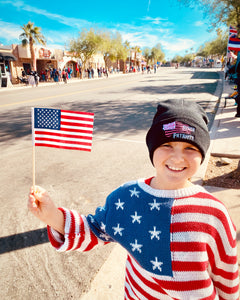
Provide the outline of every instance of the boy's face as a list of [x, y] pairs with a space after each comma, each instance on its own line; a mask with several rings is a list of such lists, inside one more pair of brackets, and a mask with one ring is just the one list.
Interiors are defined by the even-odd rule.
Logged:
[[156, 180], [159, 189], [178, 189], [183, 188], [189, 186], [189, 180], [197, 171], [200, 166], [202, 160], [202, 156], [198, 148], [189, 143], [183, 142], [169, 142], [164, 144], [163, 144], [154, 151], [153, 158], [153, 163], [156, 170]]

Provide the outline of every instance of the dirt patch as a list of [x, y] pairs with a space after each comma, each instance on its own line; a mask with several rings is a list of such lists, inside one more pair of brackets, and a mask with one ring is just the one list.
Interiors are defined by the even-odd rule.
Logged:
[[221, 187], [225, 188], [240, 189], [240, 160], [239, 158], [235, 158], [227, 159], [219, 157], [215, 157], [211, 156], [209, 160], [207, 170], [205, 175], [203, 184], [205, 185], [212, 186]]

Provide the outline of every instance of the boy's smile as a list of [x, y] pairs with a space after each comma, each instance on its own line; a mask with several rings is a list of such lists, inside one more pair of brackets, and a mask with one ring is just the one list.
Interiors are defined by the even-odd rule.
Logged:
[[162, 189], [177, 189], [184, 188], [192, 184], [189, 180], [197, 171], [200, 165], [202, 160], [202, 156], [198, 148], [189, 143], [183, 142], [170, 142], [163, 144], [154, 151], [153, 158], [153, 163], [156, 170], [156, 177], [153, 179], [151, 184], [153, 188]]

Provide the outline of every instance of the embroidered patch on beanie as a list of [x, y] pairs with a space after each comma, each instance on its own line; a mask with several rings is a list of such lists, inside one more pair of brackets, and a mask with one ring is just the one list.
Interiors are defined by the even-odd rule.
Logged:
[[163, 124], [163, 129], [166, 137], [171, 137], [171, 135], [173, 139], [178, 138], [194, 141], [195, 139], [195, 134], [196, 128], [178, 121], [174, 121], [174, 122]]

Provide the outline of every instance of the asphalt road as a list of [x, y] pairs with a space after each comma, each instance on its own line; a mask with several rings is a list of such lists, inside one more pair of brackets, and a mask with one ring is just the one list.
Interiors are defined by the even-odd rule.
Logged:
[[28, 213], [26, 203], [29, 189], [32, 183], [31, 107], [48, 107], [79, 111], [88, 111], [95, 113], [93, 148], [92, 153], [41, 147], [36, 147], [36, 183], [46, 188], [58, 206], [63, 206], [77, 210], [84, 214], [94, 213], [96, 207], [103, 204], [107, 195], [122, 183], [133, 179], [155, 175], [149, 159], [145, 139], [146, 132], [150, 125], [158, 102], [173, 98], [183, 98], [198, 102], [207, 112], [211, 119], [214, 115], [214, 109], [221, 91], [220, 87], [216, 90], [219, 78], [218, 70], [210, 69], [162, 68], [155, 74], [132, 74], [110, 77], [106, 79], [92, 80], [63, 84], [56, 84], [34, 88], [0, 90], [0, 163], [1, 167], [0, 180], [0, 218], [1, 222], [0, 241], [0, 299], [77, 299], [88, 290], [92, 279], [110, 253], [113, 245], [96, 249], [88, 253], [78, 253], [60, 254], [55, 252], [48, 242], [45, 225]]

